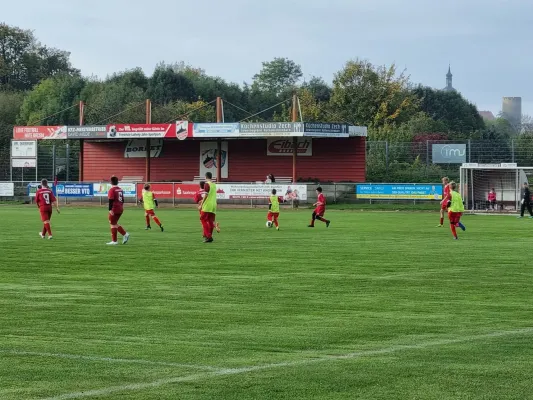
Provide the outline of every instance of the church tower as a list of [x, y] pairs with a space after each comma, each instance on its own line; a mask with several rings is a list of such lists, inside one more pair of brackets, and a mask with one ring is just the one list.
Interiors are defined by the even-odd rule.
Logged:
[[451, 72], [451, 66], [449, 65], [448, 73], [446, 75], [446, 87], [443, 89], [446, 91], [455, 91], [452, 84], [452, 78], [453, 76]]

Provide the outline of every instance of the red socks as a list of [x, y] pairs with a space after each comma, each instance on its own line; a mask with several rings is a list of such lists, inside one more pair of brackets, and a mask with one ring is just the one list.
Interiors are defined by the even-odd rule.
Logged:
[[47, 230], [49, 236], [52, 236], [52, 233], [50, 223], [45, 223], [44, 225], [44, 229], [46, 229], [46, 232]]
[[320, 221], [325, 222], [327, 222], [326, 219], [322, 218], [324, 217], [317, 216], [316, 218]]
[[127, 233], [126, 232], [123, 228], [123, 227], [119, 225], [117, 229], [119, 233], [123, 236]]
[[146, 224], [148, 227], [150, 224], [150, 218], [147, 214], [147, 216], [145, 216]]
[[111, 230], [112, 236], [112, 240], [113, 242], [117, 242], [117, 228], [113, 228], [112, 226]]
[[440, 225], [443, 225], [444, 219], [445, 218], [440, 218]]
[[43, 226], [42, 235], [45, 236], [47, 232], [47, 228], [46, 224], [43, 224]]
[[[160, 221], [157, 217], [153, 217], [154, 222], [159, 226], [161, 226], [161, 222]], [[148, 223], [147, 221], [147, 225], [149, 225], [149, 217], [147, 217]]]
[[457, 227], [453, 224], [450, 225], [452, 233], [455, 239], [456, 238], [457, 238], [456, 228]]

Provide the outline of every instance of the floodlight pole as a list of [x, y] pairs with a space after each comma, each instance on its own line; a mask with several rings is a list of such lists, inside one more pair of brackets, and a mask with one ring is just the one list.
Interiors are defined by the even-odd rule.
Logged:
[[[222, 161], [221, 152], [222, 154], [221, 138], [217, 138], [217, 154], [216, 158], [217, 168], [216, 175], [217, 183], [222, 181]], [[221, 97], [216, 97], [216, 122], [221, 123], [223, 119], [222, 112], [222, 101]]]
[[[149, 183], [151, 179], [150, 175], [151, 165], [151, 143], [150, 138], [146, 138], [146, 162], [145, 181]], [[151, 101], [150, 99], [146, 99], [146, 124], [151, 124]]]
[[[297, 180], [297, 174], [296, 170], [297, 162], [297, 153], [298, 137], [294, 136], [293, 137], [293, 163], [292, 180], [294, 184]], [[292, 104], [292, 123], [297, 122], [298, 113], [297, 110], [298, 103], [298, 99], [296, 94], [293, 95]]]
[[[80, 138], [79, 143], [79, 182], [83, 182], [84, 176], [84, 140]], [[79, 101], [79, 124], [80, 126], [84, 125], [84, 111], [85, 105], [83, 101]]]

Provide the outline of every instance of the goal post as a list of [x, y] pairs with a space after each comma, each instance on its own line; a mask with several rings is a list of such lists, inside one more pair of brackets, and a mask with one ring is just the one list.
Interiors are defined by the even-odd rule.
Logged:
[[[522, 184], [533, 179], [533, 167], [518, 167], [516, 163], [487, 164], [469, 163], [464, 163], [460, 168], [460, 192], [465, 203], [465, 209], [474, 212], [488, 211], [509, 212], [513, 212], [519, 209], [522, 196]], [[488, 195], [492, 188], [496, 194], [496, 207], [492, 207], [488, 200]]]

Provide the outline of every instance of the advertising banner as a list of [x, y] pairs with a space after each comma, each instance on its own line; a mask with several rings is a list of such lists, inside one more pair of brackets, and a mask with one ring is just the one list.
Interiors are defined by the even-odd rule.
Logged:
[[303, 136], [304, 124], [299, 122], [295, 123], [289, 122], [267, 122], [263, 123], [240, 123], [240, 137], [256, 136]]
[[[32, 198], [36, 196], [35, 195], [39, 185], [41, 185], [41, 183], [39, 182], [32, 182], [27, 185], [27, 195]], [[55, 195], [56, 193], [56, 189], [52, 183], [50, 182], [49, 181], [48, 185], [53, 192]]]
[[188, 198], [192, 199], [194, 198], [194, 194], [199, 191], [199, 184], [175, 184], [175, 197], [183, 199]]
[[67, 126], [67, 139], [98, 139], [107, 138], [107, 125], [96, 125], [92, 126], [88, 125], [85, 126]]
[[436, 164], [448, 164], [452, 163], [457, 164], [461, 164], [466, 162], [466, 144], [432, 144], [432, 162]]
[[355, 136], [363, 137], [367, 137], [368, 132], [368, 128], [364, 126], [349, 126], [349, 135], [350, 137]]
[[67, 139], [67, 126], [15, 126], [13, 129], [13, 139], [30, 140], [53, 139]]
[[[93, 183], [93, 197], [107, 197], [108, 191], [111, 187], [111, 183]], [[133, 183], [119, 183], [119, 186], [123, 189], [125, 197], [136, 197], [136, 185]]]
[[223, 184], [217, 184], [217, 198], [222, 200], [241, 199], [264, 199], [269, 198], [273, 189], [277, 189], [277, 195], [284, 198], [285, 202], [294, 199], [303, 200], [307, 200], [307, 187], [304, 185], [278, 184]]
[[[125, 149], [124, 158], [146, 158], [147, 153], [146, 150], [146, 139], [132, 139], [127, 142]], [[150, 140], [150, 148], [151, 146], [150, 157], [153, 158], [157, 158], [160, 156], [163, 146], [163, 140], [161, 139]]]
[[410, 200], [414, 199], [427, 200], [442, 200], [443, 189], [441, 184], [358, 184], [356, 187], [356, 195], [358, 199], [371, 199], [394, 200]]
[[[293, 156], [293, 138], [267, 138], [267, 156]], [[297, 147], [297, 156], [312, 156], [312, 138], [305, 138], [301, 137], [303, 138], [298, 138]]]
[[12, 159], [12, 167], [15, 168], [36, 168], [37, 164], [37, 161], [34, 157], [33, 159]]
[[[213, 178], [217, 176], [217, 142], [200, 142], [200, 165], [199, 172], [200, 176], [204, 176], [206, 172], [210, 172], [213, 174]], [[221, 151], [221, 178], [228, 178], [228, 142], [221, 142]]]
[[[151, 183], [151, 189], [156, 199], [193, 199], [196, 192], [200, 190], [199, 184], [163, 183]], [[144, 188], [144, 184], [139, 183], [137, 186], [137, 192], [140, 199], [142, 192]]]
[[349, 125], [347, 124], [329, 123], [314, 122], [310, 123], [304, 123], [304, 129], [305, 133], [321, 134], [327, 136], [344, 137], [348, 137], [349, 129]]
[[93, 197], [93, 184], [88, 184], [66, 183], [58, 183], [56, 187], [56, 195], [63, 197]]
[[11, 151], [11, 158], [37, 158], [37, 142], [28, 140], [12, 140], [11, 143], [12, 144]]
[[239, 137], [240, 128], [239, 123], [194, 123], [193, 128], [193, 137], [207, 138], [220, 137]]
[[107, 125], [107, 138], [114, 139], [155, 138], [176, 138], [176, 124], [116, 124], [116, 125]]
[[0, 197], [10, 197], [14, 196], [14, 183], [12, 182], [0, 182]]

